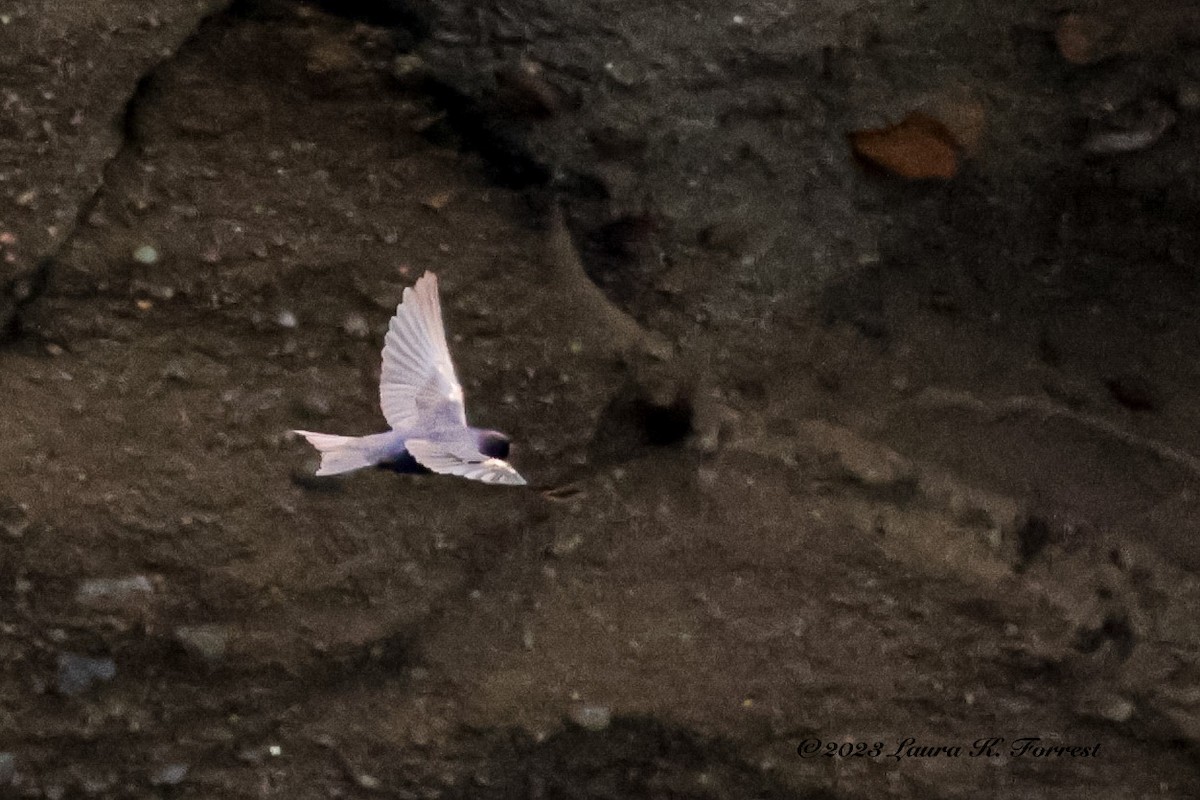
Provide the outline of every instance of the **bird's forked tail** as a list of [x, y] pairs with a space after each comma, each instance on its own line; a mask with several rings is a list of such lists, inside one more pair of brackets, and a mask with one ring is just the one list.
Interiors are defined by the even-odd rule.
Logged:
[[317, 476], [333, 475], [352, 471], [376, 465], [376, 461], [369, 448], [363, 447], [360, 437], [356, 437], [328, 434], [298, 430], [292, 431], [302, 436], [321, 453], [320, 466], [316, 472]]

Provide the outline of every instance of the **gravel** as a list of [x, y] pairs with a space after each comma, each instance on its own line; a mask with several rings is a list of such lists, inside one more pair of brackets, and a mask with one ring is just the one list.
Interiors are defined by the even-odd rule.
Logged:
[[67, 696], [75, 696], [85, 693], [96, 683], [109, 681], [116, 677], [116, 664], [111, 658], [97, 658], [70, 653], [61, 653], [58, 659], [57, 689], [60, 694]]

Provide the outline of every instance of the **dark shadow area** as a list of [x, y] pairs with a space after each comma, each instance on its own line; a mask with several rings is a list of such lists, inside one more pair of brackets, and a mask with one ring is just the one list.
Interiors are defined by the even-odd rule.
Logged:
[[570, 725], [539, 744], [520, 732], [484, 736], [478, 748], [484, 757], [473, 785], [449, 796], [460, 798], [492, 798], [537, 797], [549, 800], [620, 800], [640, 798], [667, 800], [699, 800], [703, 798], [754, 798], [764, 800], [836, 800], [847, 795], [820, 789], [799, 792], [786, 788], [765, 771], [740, 759], [729, 744], [651, 719], [617, 717], [605, 730], [593, 731]]

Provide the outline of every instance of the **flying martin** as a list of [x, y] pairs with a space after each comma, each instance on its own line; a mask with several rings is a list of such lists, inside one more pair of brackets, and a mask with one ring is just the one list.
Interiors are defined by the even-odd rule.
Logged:
[[411, 287], [406, 289], [386, 334], [382, 357], [380, 396], [382, 410], [391, 430], [361, 437], [346, 436], [295, 430], [322, 454], [317, 476], [334, 475], [374, 466], [404, 473], [434, 473], [455, 475], [492, 484], [523, 485], [527, 483], [507, 461], [511, 439], [498, 431], [475, 428], [467, 424], [462, 388], [455, 374], [444, 331], [436, 276], [428, 271]]

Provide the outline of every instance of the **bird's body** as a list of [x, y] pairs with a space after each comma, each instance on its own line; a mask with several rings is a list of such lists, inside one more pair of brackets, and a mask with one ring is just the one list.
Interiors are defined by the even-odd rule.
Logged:
[[[376, 463], [376, 467], [403, 474], [429, 474], [433, 471], [423, 466], [408, 452], [403, 443], [403, 435], [393, 432], [375, 435], [380, 437], [380, 460]], [[506, 459], [510, 449], [509, 438], [498, 431], [469, 427], [470, 432], [477, 442], [480, 453], [491, 458]]]
[[401, 474], [416, 475], [424, 475], [433, 474], [431, 470], [421, 465], [406, 450], [403, 453], [394, 459], [377, 464], [376, 468]]
[[509, 438], [500, 432], [467, 426], [462, 391], [452, 364], [443, 329], [436, 277], [428, 272], [407, 290], [391, 321], [382, 354], [383, 364], [380, 387], [381, 405], [391, 430], [358, 438], [296, 430], [323, 455], [316, 475], [333, 475], [373, 466], [409, 474], [432, 472], [457, 475], [486, 482], [522, 485], [526, 482], [507, 462]]

